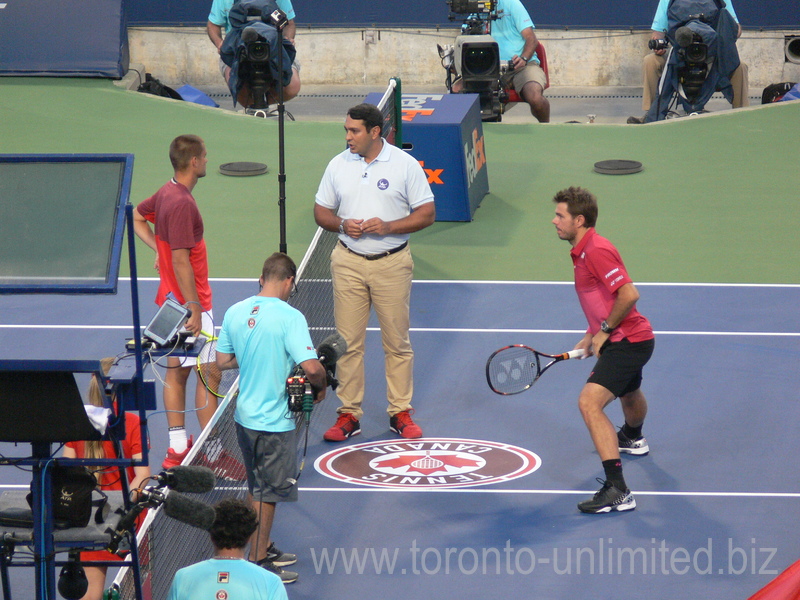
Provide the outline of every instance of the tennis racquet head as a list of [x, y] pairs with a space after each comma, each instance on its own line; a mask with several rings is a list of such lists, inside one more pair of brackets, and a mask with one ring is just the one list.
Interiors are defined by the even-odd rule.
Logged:
[[238, 369], [234, 369], [220, 370], [216, 363], [216, 346], [219, 338], [202, 330], [201, 335], [206, 338], [205, 344], [200, 351], [197, 357], [197, 367], [198, 373], [203, 384], [210, 393], [219, 398], [224, 398], [228, 393], [240, 374]]
[[[502, 395], [511, 395], [520, 393], [530, 388], [541, 376], [548, 369], [554, 364], [572, 358], [579, 358], [584, 356], [584, 350], [575, 350], [555, 355], [543, 353], [524, 345], [511, 345], [499, 349], [490, 356], [486, 364], [486, 374], [488, 385], [493, 392]], [[551, 360], [542, 367], [542, 358]]]

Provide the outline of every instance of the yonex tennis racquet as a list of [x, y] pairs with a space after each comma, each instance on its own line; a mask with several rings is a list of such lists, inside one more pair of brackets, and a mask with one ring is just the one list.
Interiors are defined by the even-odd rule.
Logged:
[[224, 398], [230, 390], [239, 375], [239, 369], [228, 369], [223, 371], [219, 369], [216, 363], [216, 348], [218, 337], [201, 330], [201, 335], [206, 338], [205, 344], [200, 351], [197, 357], [197, 369], [201, 380], [208, 391], [218, 398]]
[[[528, 389], [540, 378], [543, 373], [556, 363], [573, 358], [579, 358], [584, 356], [584, 350], [575, 350], [555, 355], [543, 353], [524, 345], [510, 345], [496, 351], [488, 358], [486, 366], [486, 375], [488, 384], [492, 391], [501, 395], [511, 395], [520, 393]], [[552, 360], [542, 367], [542, 358]]]

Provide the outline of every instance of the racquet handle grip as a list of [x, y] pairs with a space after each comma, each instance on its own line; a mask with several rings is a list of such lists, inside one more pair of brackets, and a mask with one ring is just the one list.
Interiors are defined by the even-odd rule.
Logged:
[[585, 351], [582, 349], [576, 349], [570, 351], [566, 353], [566, 358], [570, 359], [577, 358], [583, 358], [585, 355]]

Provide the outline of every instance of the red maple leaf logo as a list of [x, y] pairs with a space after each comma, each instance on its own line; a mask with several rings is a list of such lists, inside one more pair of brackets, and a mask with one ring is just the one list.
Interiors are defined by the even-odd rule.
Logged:
[[480, 462], [474, 459], [462, 458], [455, 454], [447, 454], [432, 456], [429, 451], [424, 454], [405, 454], [398, 457], [377, 462], [375, 466], [382, 467], [398, 468], [407, 467], [406, 473], [417, 472], [423, 475], [430, 475], [440, 472], [447, 473], [447, 466], [458, 468], [465, 467], [476, 467], [480, 465]]

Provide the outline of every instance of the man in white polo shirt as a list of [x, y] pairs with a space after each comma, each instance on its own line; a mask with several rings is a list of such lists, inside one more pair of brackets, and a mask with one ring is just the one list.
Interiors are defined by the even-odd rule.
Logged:
[[408, 244], [409, 234], [430, 226], [435, 220], [434, 197], [423, 170], [416, 160], [381, 137], [383, 116], [375, 105], [361, 104], [349, 109], [345, 123], [347, 149], [331, 160], [322, 178], [316, 197], [314, 212], [316, 223], [326, 230], [339, 233], [339, 242], [332, 251], [331, 262], [336, 328], [347, 342], [347, 350], [337, 363], [339, 385], [337, 393], [342, 405], [336, 423], [323, 435], [326, 441], [343, 441], [359, 433], [365, 389], [364, 366], [364, 349], [367, 323], [373, 305], [379, 322], [384, 352], [390, 429], [402, 437], [411, 439], [422, 437], [422, 429], [411, 420], [413, 387], [413, 353], [409, 336], [409, 314], [413, 261]]

